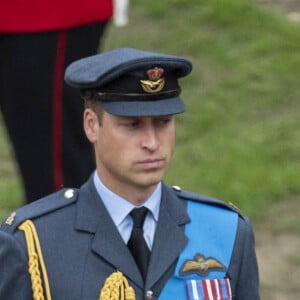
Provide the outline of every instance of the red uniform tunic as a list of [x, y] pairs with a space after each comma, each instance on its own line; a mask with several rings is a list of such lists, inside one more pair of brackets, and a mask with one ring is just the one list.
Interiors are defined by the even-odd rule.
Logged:
[[5, 33], [13, 33], [46, 31], [63, 29], [92, 23], [95, 22], [108, 19], [112, 16], [112, 11], [113, 9], [111, 0], [30, 0], [10, 0], [6, 1], [1, 1], [0, 8], [0, 32]]

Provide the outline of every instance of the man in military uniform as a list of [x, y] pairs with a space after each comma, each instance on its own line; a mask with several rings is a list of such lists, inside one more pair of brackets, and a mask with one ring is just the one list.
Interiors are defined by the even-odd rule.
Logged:
[[[74, 300], [119, 299], [107, 296], [120, 281], [124, 282], [123, 288], [117, 288], [118, 292], [129, 289], [135, 293], [135, 299], [204, 299], [224, 299], [255, 300], [259, 299], [257, 266], [252, 229], [248, 219], [222, 201], [169, 187], [161, 181], [167, 170], [174, 151], [175, 115], [185, 111], [185, 105], [179, 96], [181, 90], [177, 79], [191, 73], [192, 65], [186, 58], [131, 49], [118, 49], [82, 59], [67, 67], [65, 78], [69, 85], [80, 90], [85, 101], [84, 128], [87, 138], [94, 146], [97, 169], [80, 189], [65, 189], [41, 199], [14, 212], [4, 220], [0, 232], [0, 300], [18, 300], [45, 299]], [[123, 299], [134, 299], [132, 295], [126, 294]]]

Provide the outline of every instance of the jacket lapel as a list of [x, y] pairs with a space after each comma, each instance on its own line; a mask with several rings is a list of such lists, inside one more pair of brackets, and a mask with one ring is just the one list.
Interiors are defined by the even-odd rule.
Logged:
[[92, 246], [92, 250], [115, 267], [115, 269], [121, 271], [126, 277], [134, 282], [143, 289], [144, 284], [143, 280], [138, 269], [134, 260], [127, 247], [119, 234], [118, 230], [112, 230], [112, 226], [108, 226], [108, 224], [102, 224], [98, 227]]
[[134, 260], [113, 222], [95, 189], [92, 177], [82, 189], [81, 189], [78, 201], [77, 208], [76, 229], [94, 234], [94, 238], [91, 247], [93, 252], [94, 252], [110, 264], [117, 270], [121, 271], [127, 278], [132, 280], [143, 289], [144, 283]]
[[176, 261], [180, 253], [187, 243], [188, 240], [184, 232], [184, 225], [190, 221], [189, 217], [186, 212], [186, 207], [169, 188], [163, 185], [163, 191], [159, 219], [157, 226], [154, 243], [153, 245], [146, 283], [146, 290], [150, 290], [158, 280], [162, 281], [163, 280], [167, 281], [168, 278], [162, 278], [166, 272]]

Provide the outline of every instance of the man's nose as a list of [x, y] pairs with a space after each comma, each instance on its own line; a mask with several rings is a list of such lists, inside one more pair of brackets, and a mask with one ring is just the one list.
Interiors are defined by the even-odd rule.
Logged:
[[158, 149], [159, 145], [159, 141], [157, 132], [154, 126], [147, 126], [144, 131], [143, 133], [142, 142], [142, 147], [151, 151], [154, 151]]

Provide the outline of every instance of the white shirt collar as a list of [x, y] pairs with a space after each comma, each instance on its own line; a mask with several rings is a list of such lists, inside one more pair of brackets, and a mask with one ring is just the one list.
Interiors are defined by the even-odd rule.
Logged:
[[[111, 217], [113, 221], [117, 227], [121, 224], [133, 208], [138, 207], [125, 199], [119, 196], [110, 190], [103, 184], [96, 171], [95, 170], [93, 179], [97, 191], [103, 202]], [[161, 199], [161, 187], [162, 185], [160, 181], [155, 190], [152, 194], [142, 205], [146, 207], [151, 211], [152, 215], [156, 222], [157, 222], [159, 214], [160, 203]]]

